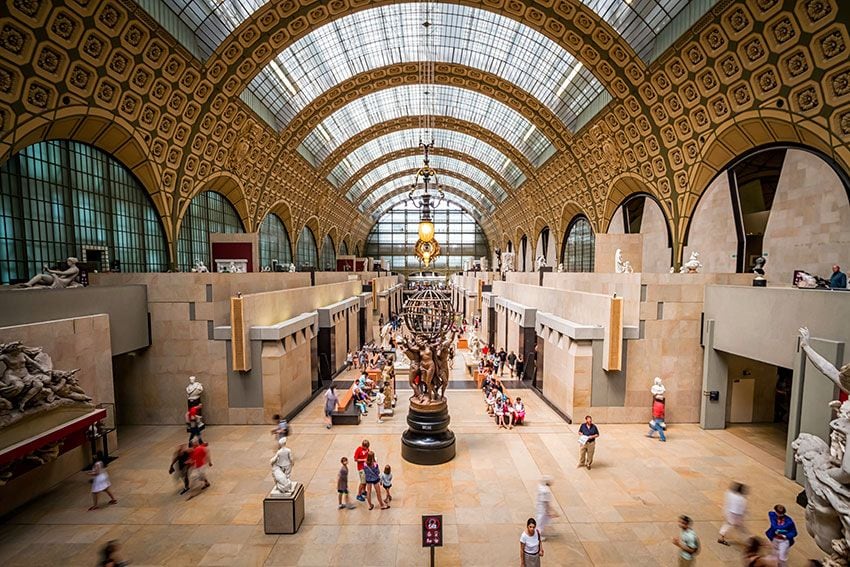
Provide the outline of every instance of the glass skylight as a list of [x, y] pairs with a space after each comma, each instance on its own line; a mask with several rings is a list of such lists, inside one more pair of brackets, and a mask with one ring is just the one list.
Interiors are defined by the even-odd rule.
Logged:
[[[404, 85], [369, 94], [353, 101], [333, 113], [309, 133], [299, 150], [303, 155], [305, 151], [314, 158], [314, 163], [321, 163], [340, 145], [358, 133], [376, 124], [403, 117], [419, 116], [424, 97], [422, 85]], [[431, 96], [434, 116], [447, 116], [477, 124], [503, 138], [518, 150], [534, 165], [539, 165], [538, 160], [545, 157], [553, 144], [516, 111], [494, 99], [473, 91], [453, 86], [435, 85]]]
[[[426, 60], [425, 48], [421, 40], [424, 17], [422, 4], [407, 3], [382, 6], [353, 13], [319, 28], [287, 48], [253, 80], [251, 87], [278, 117], [278, 122], [285, 125], [299, 112], [324, 92], [357, 74], [393, 64]], [[570, 129], [577, 116], [603, 88], [599, 81], [568, 52], [546, 36], [512, 19], [484, 10], [456, 4], [432, 4], [429, 18], [432, 48], [431, 61], [459, 64], [494, 74], [530, 93], [555, 114]]]
[[253, 13], [268, 0], [160, 0], [166, 5], [194, 32], [203, 57], [208, 58], [224, 40], [224, 39]]
[[[472, 201], [480, 204], [479, 209], [489, 212], [493, 212], [495, 207], [491, 200], [477, 189], [465, 181], [454, 176], [445, 174], [440, 176], [444, 189], [450, 188], [467, 196]], [[403, 178], [399, 178], [390, 181], [377, 188], [366, 196], [360, 203], [359, 207], [361, 211], [365, 212], [375, 203], [381, 200], [384, 196], [400, 190], [406, 195], [409, 193], [411, 185], [410, 179]], [[420, 184], [420, 190], [424, 185]]]
[[[452, 193], [447, 193], [446, 197], [446, 201], [456, 204], [469, 213], [477, 220], [481, 221], [484, 218], [479, 208], [462, 196]], [[377, 219], [385, 212], [394, 206], [407, 200], [407, 193], [394, 196], [381, 203], [371, 214], [373, 219]]]
[[[431, 156], [430, 164], [437, 172], [439, 182], [443, 184], [443, 177], [454, 172], [467, 177], [496, 196], [499, 202], [503, 201], [507, 196], [506, 192], [489, 176], [479, 169], [463, 161], [454, 158], [443, 156]], [[422, 165], [422, 156], [406, 156], [383, 164], [367, 172], [359, 179], [355, 183], [347, 193], [348, 199], [356, 203], [368, 189], [387, 177], [401, 171], [412, 170], [418, 170]], [[400, 180], [410, 186], [414, 180], [414, 173]]]
[[[436, 129], [432, 130], [436, 149], [449, 149], [472, 156], [498, 172], [516, 189], [527, 179], [521, 170], [504, 154], [490, 145], [467, 134], [449, 130]], [[342, 185], [357, 171], [369, 163], [383, 156], [393, 152], [411, 148], [418, 148], [420, 137], [420, 130], [410, 129], [390, 133], [374, 139], [359, 147], [339, 162], [332, 171], [329, 180], [337, 187]]]

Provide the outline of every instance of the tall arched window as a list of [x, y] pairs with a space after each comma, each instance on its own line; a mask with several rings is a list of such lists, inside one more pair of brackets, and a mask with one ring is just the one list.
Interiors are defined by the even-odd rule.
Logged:
[[316, 242], [313, 232], [309, 227], [305, 226], [301, 232], [297, 244], [296, 256], [299, 267], [308, 267], [317, 268], [318, 260], [318, 254]]
[[225, 196], [213, 191], [205, 191], [195, 196], [191, 202], [181, 225], [178, 241], [178, 250], [179, 266], [181, 270], [188, 271], [193, 267], [196, 261], [203, 261], [206, 266], [211, 269], [209, 237], [209, 233], [238, 233], [245, 232], [237, 212]]
[[588, 219], [581, 214], [572, 219], [568, 227], [562, 249], [561, 260], [567, 272], [590, 272], [594, 271], [595, 247], [595, 238]]
[[24, 149], [0, 167], [0, 283], [15, 283], [24, 281], [41, 272], [44, 265], [53, 266], [70, 256], [100, 264], [96, 269], [119, 268], [124, 271], [146, 272], [165, 271], [168, 263], [167, 246], [159, 217], [146, 191], [129, 170], [109, 155], [91, 146], [73, 141], [57, 140], [36, 143]]
[[324, 239], [321, 254], [321, 262], [320, 269], [328, 271], [336, 271], [336, 255], [332, 238], [327, 234]]
[[528, 236], [523, 235], [520, 242], [520, 271], [526, 271], [529, 269], [528, 256]]
[[340, 245], [340, 255], [349, 255], [349, 250], [346, 241], [342, 241]]
[[264, 220], [259, 229], [259, 247], [260, 263], [262, 267], [271, 266], [274, 259], [287, 270], [292, 261], [291, 244], [288, 232], [284, 224], [278, 216], [273, 213], [269, 213]]

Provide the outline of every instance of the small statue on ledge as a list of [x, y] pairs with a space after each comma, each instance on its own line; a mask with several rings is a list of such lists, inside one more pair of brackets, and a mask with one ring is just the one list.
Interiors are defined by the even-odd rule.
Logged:
[[545, 257], [546, 256], [540, 255], [536, 257], [535, 266], [535, 271], [539, 271], [543, 268], [547, 267], [547, 263]]
[[77, 280], [81, 270], [77, 267], [78, 259], [74, 257], [70, 257], [65, 260], [69, 267], [65, 270], [53, 270], [44, 265], [43, 269], [44, 273], [37, 275], [27, 282], [14, 287], [21, 289], [26, 289], [30, 288], [41, 289], [54, 289], [77, 288], [83, 286]]
[[296, 272], [296, 267], [294, 263], [290, 263], [289, 268], [289, 272], [293, 273]]
[[205, 265], [203, 261], [199, 260], [195, 262], [195, 266], [192, 271], [198, 273], [208, 273], [208, 269]]
[[186, 388], [187, 400], [187, 406], [189, 409], [200, 404], [200, 399], [204, 389], [202, 383], [198, 382], [195, 376], [189, 376], [189, 383]]
[[557, 271], [558, 273], [562, 273], [565, 271], [563, 263], [559, 263], [557, 267]]
[[684, 263], [680, 269], [680, 273], [698, 273], [702, 267], [702, 263], [698, 260], [699, 256], [699, 253], [694, 251], [690, 255], [688, 261]]
[[279, 439], [279, 449], [271, 460], [270, 464], [272, 468], [272, 475], [275, 481], [275, 485], [271, 492], [271, 495], [291, 495], [297, 487], [297, 483], [291, 480], [291, 474], [294, 461], [292, 457], [291, 451], [286, 445], [287, 440], [285, 436]]
[[633, 273], [633, 268], [628, 260], [623, 260], [622, 253], [621, 249], [618, 248], [615, 253], [615, 273]]

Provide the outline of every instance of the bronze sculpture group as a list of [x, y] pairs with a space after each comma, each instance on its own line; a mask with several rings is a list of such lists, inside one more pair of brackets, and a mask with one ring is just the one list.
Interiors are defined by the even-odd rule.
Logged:
[[411, 399], [422, 405], [426, 405], [430, 403], [438, 403], [444, 400], [449, 378], [449, 360], [455, 333], [450, 332], [443, 336], [434, 339], [418, 336], [414, 336], [403, 327], [403, 334], [397, 341], [397, 345], [402, 348], [410, 361], [409, 381], [414, 393]]

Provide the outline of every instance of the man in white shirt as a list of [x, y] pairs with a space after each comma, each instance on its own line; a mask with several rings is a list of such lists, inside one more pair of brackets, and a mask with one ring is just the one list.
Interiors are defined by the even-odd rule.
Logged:
[[726, 538], [726, 534], [735, 529], [741, 531], [745, 530], [743, 525], [747, 504], [746, 497], [747, 487], [740, 483], [734, 482], [726, 492], [724, 501], [725, 521], [719, 532], [718, 543], [729, 546], [729, 543]]

